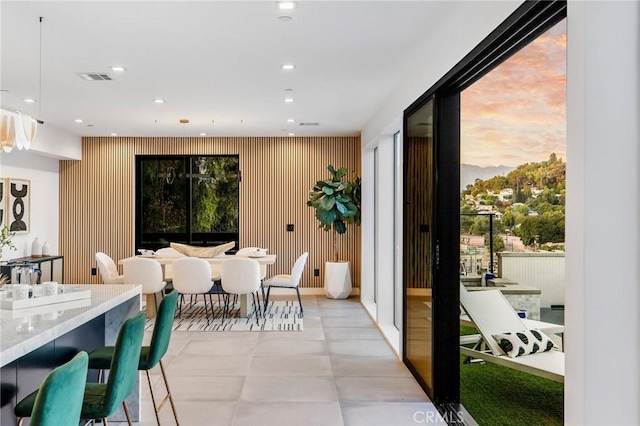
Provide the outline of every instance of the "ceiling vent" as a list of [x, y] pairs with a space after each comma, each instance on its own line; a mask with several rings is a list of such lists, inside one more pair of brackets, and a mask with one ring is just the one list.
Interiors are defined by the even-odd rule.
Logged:
[[299, 126], [317, 126], [320, 124], [317, 122], [301, 122], [300, 121]]
[[89, 72], [85, 72], [87, 73], [77, 73], [78, 76], [84, 80], [91, 81], [112, 81], [113, 79], [111, 76], [105, 73]]

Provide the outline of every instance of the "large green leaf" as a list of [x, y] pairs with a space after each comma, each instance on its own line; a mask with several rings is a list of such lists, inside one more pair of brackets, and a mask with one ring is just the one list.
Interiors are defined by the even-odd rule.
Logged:
[[323, 192], [328, 195], [332, 195], [334, 194], [334, 190], [333, 188], [329, 186], [326, 186], [322, 188]]
[[334, 197], [330, 197], [326, 196], [328, 197], [323, 197], [320, 201], [320, 208], [327, 211], [332, 209], [336, 203], [336, 199]]
[[336, 207], [339, 212], [343, 215], [345, 215], [349, 211], [348, 207], [344, 204], [340, 202], [336, 199], [335, 204]]
[[317, 210], [317, 216], [320, 221], [321, 222], [325, 225], [327, 226], [331, 226], [337, 219], [337, 214], [336, 210], [333, 209], [328, 211]]
[[351, 202], [351, 198], [349, 195], [345, 194], [341, 194], [336, 196], [336, 201], [343, 203], [349, 203]]
[[310, 197], [309, 201], [316, 201], [323, 197], [324, 193], [322, 192], [310, 192]]

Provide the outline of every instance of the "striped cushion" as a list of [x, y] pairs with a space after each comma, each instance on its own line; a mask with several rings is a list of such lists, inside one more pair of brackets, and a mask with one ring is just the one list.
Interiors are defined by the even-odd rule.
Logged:
[[511, 358], [548, 351], [552, 350], [555, 346], [552, 340], [539, 330], [535, 329], [497, 334], [496, 333], [493, 337], [505, 353]]

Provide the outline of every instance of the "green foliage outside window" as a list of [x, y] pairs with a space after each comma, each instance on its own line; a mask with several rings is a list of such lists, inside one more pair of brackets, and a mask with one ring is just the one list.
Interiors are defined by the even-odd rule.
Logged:
[[193, 205], [192, 212], [192, 232], [238, 232], [239, 213], [238, 209], [239, 201], [238, 157], [197, 157], [192, 160], [192, 170], [194, 175], [192, 182]]
[[[199, 241], [211, 241], [216, 238], [227, 240], [237, 238], [239, 227], [239, 183], [240, 177], [238, 156], [169, 156], [145, 158], [139, 159], [138, 192], [138, 223], [141, 227], [137, 244], [144, 246], [165, 245], [169, 241], [182, 241], [190, 243]], [[212, 234], [208, 236], [196, 236], [192, 234]]]

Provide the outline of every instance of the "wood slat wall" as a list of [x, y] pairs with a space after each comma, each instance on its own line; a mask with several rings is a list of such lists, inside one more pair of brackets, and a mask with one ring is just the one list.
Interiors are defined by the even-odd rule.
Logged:
[[[304, 251], [309, 251], [309, 258], [302, 278], [301, 287], [319, 288], [323, 286], [324, 262], [332, 259], [333, 245], [332, 234], [320, 230], [313, 209], [306, 206], [309, 191], [317, 180], [329, 177], [327, 165], [344, 166], [360, 174], [360, 141], [359, 137], [141, 137], [106, 137], [102, 138], [82, 138], [82, 161], [60, 161], [60, 249], [65, 258], [65, 280], [69, 283], [98, 283], [100, 278], [91, 275], [91, 268], [96, 266], [94, 256], [97, 251], [103, 251], [116, 260], [135, 254], [135, 155], [228, 154], [239, 154], [242, 177], [240, 188], [240, 246], [261, 246], [278, 255], [278, 262], [269, 269], [268, 274], [289, 273], [297, 257]], [[353, 284], [359, 286], [360, 279], [360, 228], [350, 226], [339, 242], [340, 259], [351, 261]], [[295, 232], [285, 232], [288, 223], [294, 224]], [[320, 269], [320, 277], [313, 277], [314, 268]]]
[[[432, 139], [428, 137], [407, 137], [405, 179], [408, 204], [405, 204], [405, 225], [409, 243], [405, 245], [404, 256], [406, 260], [406, 285], [410, 288], [432, 288], [432, 266], [433, 256], [431, 252], [433, 231], [433, 224], [431, 220], [433, 216], [433, 184], [432, 173], [433, 169], [432, 150]], [[420, 225], [428, 225], [428, 232], [420, 232]]]

